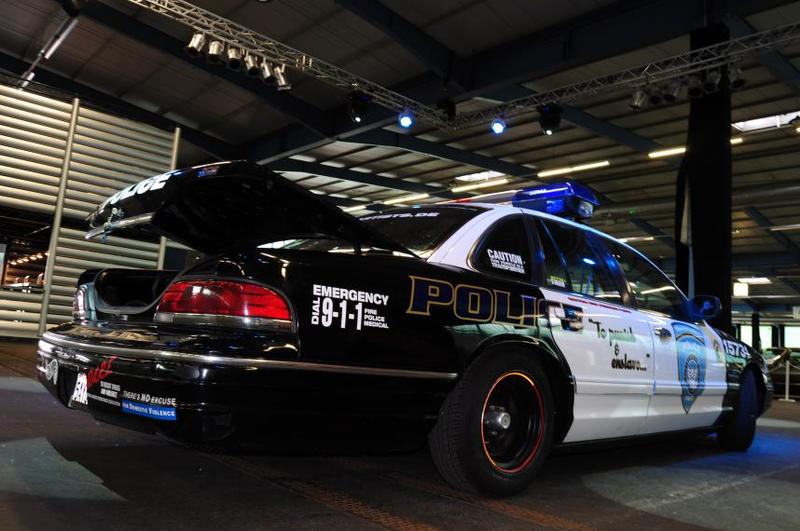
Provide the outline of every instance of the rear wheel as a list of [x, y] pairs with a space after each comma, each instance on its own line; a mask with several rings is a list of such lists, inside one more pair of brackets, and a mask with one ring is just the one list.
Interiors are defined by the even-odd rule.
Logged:
[[735, 451], [746, 451], [752, 444], [755, 434], [758, 411], [758, 392], [754, 372], [749, 370], [742, 375], [739, 397], [732, 416], [724, 427], [718, 431], [718, 440], [723, 449]]
[[548, 380], [539, 363], [528, 354], [517, 352], [495, 352], [482, 355], [469, 368], [443, 404], [439, 419], [429, 437], [429, 446], [435, 463], [442, 476], [452, 485], [463, 490], [476, 491], [495, 496], [508, 496], [523, 489], [531, 482], [550, 450], [553, 430], [553, 400]]

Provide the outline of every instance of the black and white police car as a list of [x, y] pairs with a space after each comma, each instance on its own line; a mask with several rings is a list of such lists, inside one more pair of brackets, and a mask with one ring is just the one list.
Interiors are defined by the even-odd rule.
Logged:
[[389, 210], [355, 219], [320, 197], [269, 171], [240, 161], [178, 170], [140, 182], [108, 198], [90, 217], [90, 238], [121, 229], [143, 235], [162, 235], [205, 253], [204, 258], [184, 271], [103, 269], [84, 272], [79, 282], [73, 321], [46, 332], [38, 347], [39, 380], [64, 404], [116, 424], [199, 441], [223, 441], [242, 435], [276, 437], [296, 425], [313, 426], [319, 419], [362, 419], [364, 433], [380, 425], [428, 441], [436, 466], [451, 485], [492, 495], [507, 495], [525, 488], [554, 447], [686, 431], [716, 432], [723, 448], [745, 451], [753, 440], [756, 418], [770, 404], [772, 389], [762, 358], [748, 347], [704, 322], [720, 310], [715, 297], [686, 298], [664, 274], [632, 247], [566, 217], [589, 217], [596, 202], [590, 191], [572, 182], [522, 190], [508, 204], [453, 203]]

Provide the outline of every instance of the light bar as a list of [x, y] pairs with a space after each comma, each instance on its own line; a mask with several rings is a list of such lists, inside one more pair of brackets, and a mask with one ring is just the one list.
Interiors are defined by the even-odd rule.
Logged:
[[418, 194], [396, 198], [390, 199], [382, 202], [387, 205], [391, 205], [403, 203], [416, 201], [430, 197], [431, 194], [424, 193]]
[[[670, 148], [655, 151], [648, 153], [648, 157], [652, 159], [659, 158], [667, 157], [685, 153], [687, 147], [683, 146], [678, 147]], [[731, 137], [730, 140], [731, 145], [737, 145], [743, 143], [744, 140], [743, 137]]]
[[546, 177], [559, 175], [582, 171], [610, 166], [609, 160], [602, 161], [589, 163], [573, 166], [542, 171], [537, 174], [538, 177]]
[[452, 192], [456, 193], [463, 192], [506, 184], [510, 181], [506, 177], [501, 179], [496, 179], [478, 183], [458, 186], [451, 189]]
[[745, 277], [743, 278], [737, 278], [737, 281], [741, 283], [755, 285], [760, 285], [771, 284], [770, 278], [765, 277]]
[[356, 206], [352, 206], [341, 209], [345, 212], [349, 212], [348, 213], [357, 211], [361, 210], [365, 210], [367, 209], [367, 205], [354, 205]]

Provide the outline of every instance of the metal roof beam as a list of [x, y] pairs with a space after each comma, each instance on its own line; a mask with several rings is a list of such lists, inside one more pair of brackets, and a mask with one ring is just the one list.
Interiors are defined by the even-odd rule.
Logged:
[[[458, 96], [464, 98], [480, 96], [503, 87], [538, 78], [679, 37], [704, 24], [704, 19], [700, 4], [695, 0], [623, 0], [607, 8], [601, 8], [579, 17], [463, 59], [458, 63], [469, 70], [469, 75], [462, 74], [458, 76], [468, 90]], [[318, 145], [319, 140], [315, 139], [309, 144], [303, 144], [304, 138], [287, 128], [271, 133], [249, 144], [247, 150], [254, 160], [265, 161], [276, 160], [290, 153], [297, 153]], [[357, 130], [347, 116], [346, 108], [342, 107], [334, 111], [335, 121], [332, 139], [338, 139], [360, 132], [380, 128], [391, 122], [395, 115], [384, 109], [376, 109]], [[392, 89], [426, 103], [434, 102], [441, 94], [441, 78], [434, 73], [428, 73]], [[756, 2], [745, 0], [720, 0], [719, 11], [743, 16], [784, 4], [788, 0], [763, 0]], [[415, 55], [419, 56], [423, 47], [418, 43]]]
[[[172, 130], [177, 126], [181, 127], [181, 137], [185, 140], [221, 159], [241, 158], [241, 151], [228, 143], [187, 126], [108, 94], [100, 91], [48, 70], [40, 66], [36, 71], [36, 82], [52, 87], [78, 97], [92, 105], [109, 112], [121, 115], [136, 121], [164, 130]], [[27, 69], [28, 63], [20, 59], [0, 52], [0, 69], [19, 76]]]
[[451, 83], [460, 90], [466, 87], [466, 82], [459, 78], [463, 73], [465, 61], [451, 50], [400, 15], [376, 0], [335, 0], [338, 4], [380, 30], [412, 54], [431, 69], [437, 76]]
[[770, 236], [782, 246], [786, 251], [794, 256], [796, 260], [800, 260], [800, 248], [788, 237], [784, 234], [780, 232], [769, 230], [774, 224], [765, 216], [760, 211], [757, 207], [746, 207], [744, 210], [746, 214], [762, 228], [766, 229]]
[[[762, 53], [756, 56], [759, 62], [775, 77], [793, 90], [795, 94], [800, 94], [800, 71], [778, 51], [773, 50]], [[731, 32], [733, 37], [742, 37], [756, 32], [756, 30], [745, 20], [740, 16], [732, 15], [725, 16], [725, 22]]]
[[352, 142], [380, 146], [394, 147], [421, 154], [495, 171], [512, 176], [530, 176], [535, 175], [536, 169], [473, 152], [452, 147], [446, 144], [433, 142], [409, 135], [398, 133], [382, 129], [362, 133], [346, 138], [346, 142]]
[[668, 246], [673, 249], [675, 248], [675, 242], [673, 238], [667, 235], [657, 227], [645, 220], [640, 218], [631, 218], [629, 221], [638, 228], [650, 236], [657, 238]]
[[[210, 65], [202, 58], [191, 59], [184, 51], [186, 43], [110, 6], [95, 1], [87, 3], [80, 15], [142, 44], [149, 46], [231, 83], [258, 96], [267, 105], [301, 123], [316, 133], [327, 135], [331, 134], [333, 122], [329, 115], [320, 109], [300, 99], [286, 91], [278, 91], [267, 86], [258, 79], [248, 77], [244, 73], [231, 71], [223, 65]], [[60, 0], [53, 0], [60, 4]]]

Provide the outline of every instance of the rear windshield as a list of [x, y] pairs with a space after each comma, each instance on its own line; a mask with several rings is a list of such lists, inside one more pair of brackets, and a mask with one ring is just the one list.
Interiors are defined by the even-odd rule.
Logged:
[[[444, 241], [466, 222], [484, 210], [480, 207], [463, 205], [436, 206], [393, 209], [360, 217], [361, 221], [423, 258], [430, 256]], [[265, 245], [261, 247], [277, 247], [308, 250], [340, 252], [352, 251], [352, 243], [326, 238], [314, 239], [298, 239]]]

